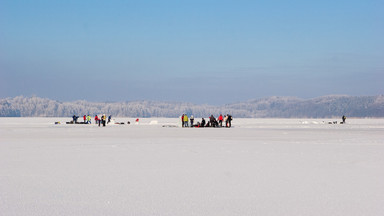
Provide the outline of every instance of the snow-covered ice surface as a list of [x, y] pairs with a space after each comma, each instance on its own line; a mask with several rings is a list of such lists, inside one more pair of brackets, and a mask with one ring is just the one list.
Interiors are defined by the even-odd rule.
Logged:
[[[70, 118], [0, 118], [0, 215], [45, 215], [49, 216], [64, 215], [162, 215], [177, 216], [204, 215], [231, 216], [236, 215], [291, 216], [306, 215], [378, 216], [384, 214], [384, 119], [347, 119], [347, 125], [329, 124], [327, 119], [234, 119], [233, 128], [187, 128], [171, 127], [179, 124], [178, 119], [140, 119], [139, 125], [109, 125], [103, 129], [93, 125], [54, 125], [55, 121], [67, 122]], [[115, 121], [126, 122], [133, 119], [118, 119]]]

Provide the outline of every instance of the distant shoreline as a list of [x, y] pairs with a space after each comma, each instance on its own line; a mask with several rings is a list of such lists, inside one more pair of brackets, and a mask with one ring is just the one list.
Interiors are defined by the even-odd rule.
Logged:
[[45, 98], [20, 96], [11, 98], [0, 99], [0, 117], [46, 117], [94, 115], [104, 113], [114, 116], [131, 116], [143, 118], [157, 117], [176, 118], [184, 114], [197, 116], [224, 115], [229, 114], [237, 118], [333, 118], [340, 117], [344, 115], [348, 118], [384, 118], [384, 95], [370, 96], [348, 96], [333, 95], [307, 99], [302, 99], [294, 97], [272, 97], [245, 101], [221, 106], [205, 105], [198, 105], [190, 103], [180, 102], [137, 101], [127, 102], [114, 102], [108, 103], [81, 101], [62, 102]]

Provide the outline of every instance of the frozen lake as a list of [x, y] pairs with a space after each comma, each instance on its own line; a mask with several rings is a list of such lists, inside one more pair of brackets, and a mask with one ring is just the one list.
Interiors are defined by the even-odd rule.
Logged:
[[[0, 215], [94, 215], [169, 215], [175, 216], [206, 215], [231, 216], [236, 215], [291, 216], [306, 215], [378, 216], [384, 213], [384, 119], [347, 119], [347, 124], [326, 124], [333, 119], [234, 119], [232, 128], [191, 128], [165, 127], [179, 124], [179, 119], [158, 118], [154, 119], [140, 119], [140, 124], [122, 125], [108, 125], [100, 128], [95, 125], [80, 125], [52, 124], [57, 121], [64, 123], [71, 118], [0, 118]], [[133, 118], [115, 118], [120, 122], [135, 122]]]

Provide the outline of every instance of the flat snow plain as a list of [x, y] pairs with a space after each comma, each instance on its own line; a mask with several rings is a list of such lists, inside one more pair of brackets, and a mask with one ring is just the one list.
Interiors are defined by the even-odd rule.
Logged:
[[[192, 215], [227, 216], [237, 215], [288, 216], [308, 215], [377, 216], [384, 214], [384, 119], [348, 119], [345, 125], [324, 124], [331, 119], [234, 119], [232, 128], [194, 128], [164, 127], [178, 124], [179, 119], [140, 119], [140, 124], [122, 125], [108, 125], [104, 128], [93, 125], [54, 125], [55, 120], [64, 123], [71, 118], [0, 118], [0, 215], [45, 215], [49, 216], [64, 215], [135, 215], [139, 216], [150, 215], [188, 216]], [[116, 118], [120, 122], [135, 121], [131, 119]]]

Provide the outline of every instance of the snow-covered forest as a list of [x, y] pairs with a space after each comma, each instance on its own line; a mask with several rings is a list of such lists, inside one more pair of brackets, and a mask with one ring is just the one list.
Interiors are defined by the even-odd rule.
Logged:
[[272, 97], [247, 101], [219, 106], [207, 105], [198, 105], [189, 103], [181, 102], [135, 101], [129, 102], [90, 102], [82, 100], [81, 101], [63, 102], [34, 96], [30, 97], [19, 96], [11, 98], [0, 99], [0, 117], [69, 117], [75, 114], [78, 115], [90, 114], [92, 115], [104, 113], [118, 117], [177, 117], [183, 114], [192, 114], [198, 117], [206, 117], [212, 114], [216, 115], [221, 114], [230, 114], [235, 117], [272, 118], [313, 118], [336, 117], [343, 115], [350, 117], [384, 117], [384, 95], [376, 96], [326, 96], [310, 99], [303, 99], [292, 97]]

